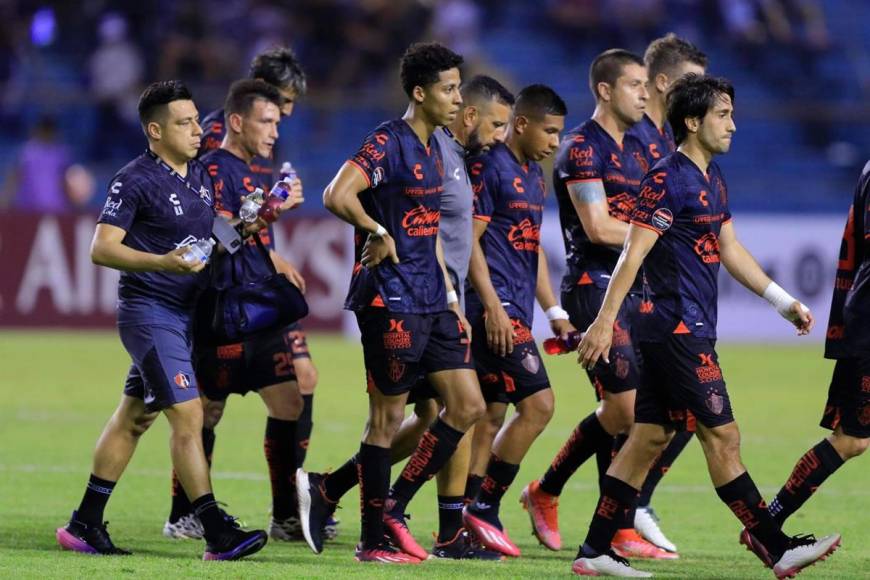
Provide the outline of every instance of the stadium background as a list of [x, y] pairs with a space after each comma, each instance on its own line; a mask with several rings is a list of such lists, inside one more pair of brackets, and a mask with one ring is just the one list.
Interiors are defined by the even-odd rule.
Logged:
[[[870, 1], [823, 0], [472, 0], [120, 1], [89, 0], [82, 2], [0, 1], [0, 264], [0, 389], [7, 401], [0, 410], [1, 512], [25, 514], [32, 526], [15, 529], [7, 520], [0, 527], [20, 539], [0, 541], [0, 548], [26, 549], [32, 536], [52, 550], [46, 530], [62, 522], [79, 491], [93, 438], [115, 401], [126, 360], [113, 332], [116, 273], [90, 265], [88, 246], [110, 176], [146, 146], [135, 117], [136, 97], [154, 79], [181, 78], [192, 87], [201, 115], [220, 106], [229, 82], [246, 74], [251, 55], [276, 43], [295, 48], [308, 74], [309, 91], [281, 128], [278, 161], [291, 160], [305, 184], [306, 205], [279, 228], [278, 248], [302, 270], [308, 280], [312, 330], [354, 332], [340, 309], [350, 272], [350, 230], [323, 210], [319, 193], [373, 125], [403, 112], [405, 100], [397, 81], [398, 57], [412, 40], [438, 39], [466, 56], [466, 76], [487, 71], [515, 90], [535, 81], [551, 84], [569, 103], [568, 128], [588, 117], [594, 106], [585, 80], [590, 60], [605, 47], [622, 46], [642, 53], [649, 40], [671, 30], [692, 41], [710, 55], [710, 71], [735, 82], [737, 131], [731, 153], [718, 160], [726, 173], [737, 233], [782, 285], [809, 303], [824, 326], [842, 227], [854, 183], [870, 151]], [[756, 344], [794, 341], [792, 333], [769, 307], [722, 275], [722, 339], [749, 346], [725, 346], [733, 386], [770, 387], [766, 392], [740, 395], [752, 409], [744, 426], [748, 441], [771, 446], [748, 453], [777, 467], [760, 472], [765, 495], [773, 492], [800, 453], [818, 438], [817, 419], [830, 366], [820, 358], [824, 328], [816, 328], [810, 345], [761, 349]], [[322, 403], [344, 409], [343, 388], [362, 402], [359, 348], [350, 343], [317, 334], [313, 340], [314, 357], [320, 363]], [[315, 437], [334, 434], [337, 441], [321, 442], [316, 468], [338, 463], [351, 448], [363, 419], [345, 410], [334, 419], [322, 406], [317, 411]], [[866, 509], [868, 497], [855, 465], [849, 465], [827, 493], [852, 499], [832, 509], [832, 498], [813, 500], [835, 519]], [[576, 417], [564, 406], [516, 482], [533, 477], [555, 450]], [[48, 510], [22, 510], [14, 500], [46, 462], [72, 466], [36, 478], [49, 494], [64, 489]], [[145, 480], [161, 503], [167, 485], [142, 472], [143, 461], [155, 471], [167, 469], [163, 442], [153, 441], [134, 464], [130, 486]], [[592, 406], [591, 396], [569, 360], [552, 363], [554, 383], [571, 381], [568, 402]], [[249, 396], [224, 430], [260, 432], [263, 412]], [[557, 278], [563, 253], [551, 196], [544, 238]], [[708, 489], [698, 452], [674, 476], [679, 485]], [[250, 472], [265, 476], [256, 435], [250, 438]], [[870, 568], [867, 533], [860, 527], [865, 543], [853, 558], [859, 571]], [[81, 427], [81, 436], [64, 439], [56, 417]], [[718, 508], [709, 493], [687, 517]], [[217, 476], [232, 491], [237, 478]], [[353, 500], [344, 520], [355, 525]], [[87, 413], [78, 414], [81, 396], [88, 399]], [[737, 554], [730, 543], [721, 558]], [[590, 490], [591, 471], [580, 485]], [[756, 406], [783, 404], [768, 412]], [[84, 336], [79, 329], [103, 329]], [[716, 512], [724, 527], [728, 515]], [[797, 423], [784, 418], [798, 412]]]

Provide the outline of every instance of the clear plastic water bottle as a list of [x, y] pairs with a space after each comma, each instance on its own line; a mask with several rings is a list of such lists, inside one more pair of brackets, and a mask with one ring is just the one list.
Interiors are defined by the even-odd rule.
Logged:
[[213, 250], [215, 242], [212, 238], [207, 239], [200, 239], [189, 247], [189, 250], [183, 254], [183, 258], [186, 262], [191, 263], [198, 261], [203, 263], [207, 263]]
[[246, 223], [252, 223], [256, 221], [258, 212], [264, 201], [264, 191], [260, 188], [256, 188], [254, 192], [250, 194], [242, 205], [239, 211], [239, 215], [242, 221]]
[[290, 179], [291, 181], [297, 178], [297, 174], [295, 169], [289, 161], [283, 162], [279, 172], [279, 180], [283, 180]]

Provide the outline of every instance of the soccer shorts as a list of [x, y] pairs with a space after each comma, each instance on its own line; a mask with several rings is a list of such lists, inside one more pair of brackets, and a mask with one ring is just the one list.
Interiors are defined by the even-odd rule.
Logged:
[[641, 342], [640, 346], [645, 366], [635, 404], [635, 422], [669, 425], [682, 430], [694, 431], [696, 421], [709, 429], [734, 422], [730, 400], [719, 363], [714, 340], [695, 337], [687, 334], [668, 335], [662, 342]]
[[820, 425], [825, 428], [833, 430], [839, 426], [846, 435], [861, 438], [870, 438], [870, 357], [837, 360], [835, 365], [824, 412]]
[[410, 391], [423, 376], [440, 371], [459, 369], [473, 369], [469, 339], [457, 315], [450, 310], [429, 314], [394, 313], [383, 307], [370, 307], [355, 313], [361, 334], [368, 389], [376, 388], [386, 396], [396, 396]]
[[[639, 312], [641, 297], [635, 294], [628, 294], [625, 299], [614, 323], [613, 339], [608, 364], [602, 359], [591, 369], [587, 370], [588, 378], [595, 389], [597, 400], [602, 400], [605, 392], [616, 394], [637, 389], [640, 383], [642, 357], [632, 338], [632, 327]], [[569, 291], [562, 294], [562, 305], [568, 313], [571, 324], [583, 333], [596, 317], [602, 304], [606, 290], [593, 284], [577, 285]]]

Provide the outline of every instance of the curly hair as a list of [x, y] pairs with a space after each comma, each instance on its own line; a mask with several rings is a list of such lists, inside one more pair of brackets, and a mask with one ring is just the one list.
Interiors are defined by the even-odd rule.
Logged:
[[410, 99], [416, 86], [426, 87], [438, 81], [440, 73], [460, 66], [464, 61], [462, 57], [443, 45], [434, 42], [428, 43], [414, 43], [406, 51], [400, 60], [400, 76], [403, 89]]

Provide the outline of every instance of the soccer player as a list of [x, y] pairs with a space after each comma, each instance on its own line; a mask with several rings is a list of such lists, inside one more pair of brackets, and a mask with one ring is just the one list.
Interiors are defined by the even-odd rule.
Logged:
[[539, 241], [546, 187], [540, 163], [557, 150], [566, 112], [565, 102], [550, 88], [543, 85], [529, 85], [518, 94], [505, 142], [493, 146], [488, 153], [469, 160], [474, 198], [474, 242], [471, 258], [466, 306], [473, 336], [479, 337], [472, 344], [477, 371], [487, 405], [513, 403], [517, 411], [496, 437], [481, 488], [464, 512], [465, 524], [487, 548], [515, 558], [521, 551], [510, 539], [499, 518], [500, 502], [519, 471], [520, 463], [530, 447], [552, 417], [554, 401], [548, 377], [531, 333], [535, 298], [548, 315], [554, 335], [563, 336], [574, 329], [555, 297], [550, 285], [546, 257]]
[[[575, 328], [586, 328], [598, 311], [628, 228], [628, 223], [644, 172], [645, 160], [640, 142], [625, 133], [643, 117], [647, 98], [647, 74], [641, 57], [621, 49], [612, 49], [599, 54], [590, 66], [589, 83], [597, 104], [592, 117], [568, 133], [563, 140], [554, 165], [554, 182], [565, 244], [568, 267], [562, 282], [562, 301]], [[632, 334], [644, 298], [642, 279], [638, 276], [615, 322], [615, 337], [609, 364], [599, 364], [587, 372], [600, 403], [598, 408], [580, 421], [541, 479], [531, 482], [522, 493], [521, 500], [529, 514], [534, 534], [544, 546], [552, 550], [562, 548], [558, 520], [558, 500], [565, 484], [579, 466], [594, 455], [598, 459], [599, 478], [606, 472], [614, 446], [614, 438], [629, 431], [634, 418], [635, 395], [640, 379], [640, 361]], [[634, 529], [633, 514], [627, 514], [613, 540], [615, 550], [622, 556], [670, 559], [679, 557], [641, 538]]]
[[643, 320], [636, 333], [645, 364], [642, 387], [638, 390], [634, 423], [628, 441], [612, 462], [601, 484], [601, 494], [587, 534], [572, 567], [575, 574], [649, 577], [609, 549], [623, 513], [632, 508], [652, 462], [666, 447], [674, 431], [694, 422], [717, 495], [753, 535], [756, 553], [766, 558], [778, 578], [791, 577], [801, 569], [825, 557], [839, 547], [839, 533], [817, 540], [812, 536], [787, 537], [775, 522], [739, 456], [739, 433], [715, 349], [717, 314], [717, 278], [720, 261], [737, 281], [772, 304], [804, 336], [815, 322], [809, 310], [773, 282], [737, 238], [731, 220], [724, 177], [712, 157], [728, 152], [735, 127], [733, 115], [734, 90], [727, 80], [689, 74], [675, 83], [668, 95], [668, 116], [679, 150], [661, 160], [644, 178], [624, 248], [595, 321], [588, 328], [579, 348], [579, 360], [588, 369], [602, 357], [606, 362], [615, 335], [613, 323], [643, 264], [655, 301], [651, 312]]
[[[484, 404], [474, 372], [466, 323], [444, 264], [438, 235], [444, 175], [439, 147], [432, 136], [437, 127], [451, 123], [461, 109], [460, 72], [461, 57], [437, 43], [412, 44], [401, 59], [400, 78], [409, 103], [404, 117], [383, 123], [370, 134], [355, 156], [344, 164], [323, 194], [325, 207], [356, 228], [356, 263], [346, 306], [356, 314], [361, 333], [369, 396], [369, 417], [359, 450], [358, 467], [362, 513], [362, 534], [356, 553], [357, 560], [393, 563], [419, 563], [426, 555], [425, 551], [405, 552], [418, 546], [405, 526], [404, 508], [422, 484], [446, 463], [464, 434], [483, 413]], [[401, 490], [394, 486], [391, 509], [385, 512], [390, 470], [390, 446], [403, 418], [409, 391], [424, 373], [446, 407], [424, 434], [409, 461], [416, 468], [401, 479]], [[300, 508], [306, 540], [311, 536], [306, 524], [306, 497], [300, 497]], [[389, 533], [397, 548], [385, 542], [385, 533]], [[376, 268], [362, 266], [374, 257]]]
[[[297, 433], [290, 438], [296, 442], [294, 471], [304, 463], [313, 426], [312, 420], [314, 391], [317, 383], [317, 371], [311, 358], [302, 326], [298, 321], [287, 328], [291, 359], [285, 363], [275, 361], [257, 364], [272, 367], [279, 364], [287, 367], [282, 371], [289, 371], [288, 382], [296, 383], [304, 403], [301, 413], [295, 422]], [[281, 96], [280, 114], [282, 119], [291, 116], [297, 99], [306, 92], [306, 77], [294, 53], [289, 48], [274, 48], [258, 54], [251, 62], [249, 78], [263, 80], [277, 89]], [[175, 538], [201, 538], [201, 527], [192, 512], [177, 478], [173, 477], [171, 510], [163, 531], [165, 536]], [[204, 132], [200, 147], [200, 156], [220, 148], [228, 132], [224, 107], [207, 115], [203, 122]], [[274, 177], [274, 146], [267, 157], [256, 153], [248, 165], [246, 193], [258, 186], [268, 193]], [[285, 509], [281, 508], [277, 515], [273, 512], [269, 531], [272, 538], [284, 541], [303, 538], [299, 527], [296, 501], [289, 504], [290, 514], [283, 518]], [[211, 463], [216, 438], [214, 428], [222, 415], [227, 400], [224, 396], [204, 400], [206, 407], [203, 441], [206, 455]], [[305, 280], [293, 265], [279, 255], [271, 244], [267, 243], [273, 264], [304, 292]], [[336, 521], [327, 523], [327, 533], [331, 538], [337, 534]], [[297, 179], [294, 183], [294, 195], [301, 195], [301, 181]], [[276, 450], [268, 455], [279, 461]], [[291, 488], [295, 488], [295, 481], [290, 481]]]
[[[462, 108], [450, 124], [436, 129], [433, 135], [440, 148], [444, 172], [439, 231], [443, 245], [445, 265], [455, 290], [459, 294], [465, 283], [471, 251], [472, 227], [472, 192], [465, 161], [467, 156], [486, 150], [497, 141], [503, 140], [514, 98], [510, 92], [494, 79], [480, 75], [461, 85]], [[482, 549], [464, 528], [461, 514], [471, 438], [469, 433], [462, 439], [454, 454], [437, 475], [439, 516], [439, 529], [432, 555], [441, 558], [464, 559], [501, 559], [501, 554]], [[337, 470], [328, 474], [298, 472], [300, 493], [312, 505], [308, 510], [313, 550], [318, 553], [322, 550], [321, 523], [315, 519], [331, 514], [340, 498], [357, 483], [357, 468], [358, 456], [354, 456]], [[440, 408], [436, 401], [437, 393], [423, 379], [412, 390], [408, 400], [415, 399], [414, 414], [403, 422], [392, 443], [390, 453], [392, 464], [408, 457], [416, 448], [424, 431], [435, 420]], [[372, 268], [378, 264], [370, 259], [365, 265]]]
[[[867, 336], [868, 322], [867, 282], [870, 260], [870, 224], [866, 216], [870, 194], [870, 162], [864, 168], [855, 190], [842, 240], [827, 333], [825, 357], [836, 360], [827, 400], [820, 425], [833, 432], [801, 457], [785, 484], [770, 504], [769, 511], [780, 526], [810, 498], [826, 479], [847, 461], [864, 453], [870, 443], [870, 369], [867, 356], [870, 340]], [[746, 542], [752, 539], [744, 534], [741, 540]]]
[[148, 149], [114, 176], [92, 243], [91, 256], [94, 263], [120, 270], [118, 324], [121, 340], [132, 359], [122, 399], [97, 442], [90, 479], [81, 503], [66, 527], [57, 529], [57, 540], [63, 548], [80, 552], [109, 555], [130, 554], [114, 546], [103, 522], [104, 507], [134, 452], [140, 438], [162, 411], [171, 427], [170, 448], [173, 465], [204, 528], [206, 560], [234, 560], [261, 550], [268, 538], [264, 531], [243, 531], [218, 506], [212, 493], [201, 436], [203, 412], [191, 363], [190, 332], [194, 304], [203, 286], [203, 263], [185, 258], [191, 243], [210, 238], [214, 214], [210, 180], [201, 164], [194, 161], [202, 132], [190, 91], [178, 81], [152, 83], [143, 93], [138, 104], [139, 117], [148, 141]]

